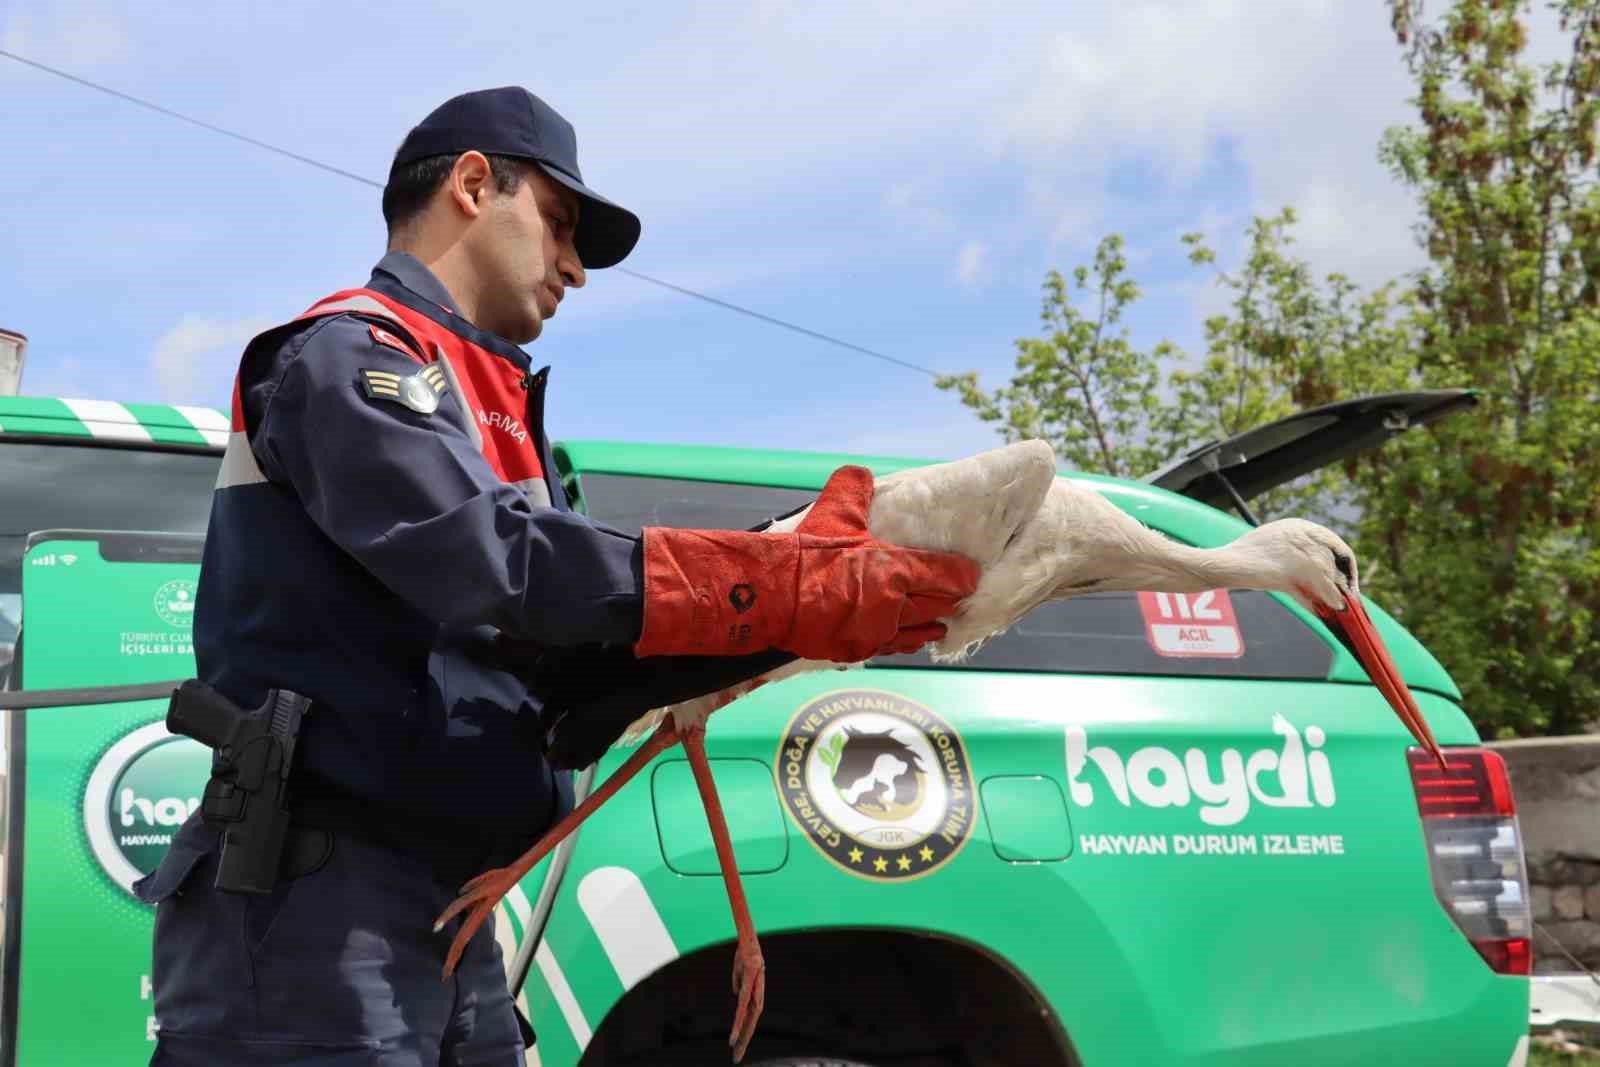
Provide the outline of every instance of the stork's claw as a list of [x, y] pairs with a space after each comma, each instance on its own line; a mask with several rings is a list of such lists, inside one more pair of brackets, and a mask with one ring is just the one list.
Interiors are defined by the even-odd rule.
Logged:
[[756, 1027], [764, 1008], [765, 976], [764, 960], [757, 940], [752, 935], [747, 939], [741, 934], [735, 953], [733, 971], [733, 990], [736, 995], [738, 1007], [729, 1040], [735, 1064], [740, 1062], [753, 1038]]
[[731, 839], [704, 746], [704, 725], [689, 727], [682, 736], [682, 743], [707, 815], [708, 823], [727, 891], [737, 938], [733, 971], [733, 986], [737, 999], [736, 1013], [729, 1040], [734, 1063], [740, 1062], [752, 1039], [764, 1006], [765, 966], [732, 850]]
[[478, 888], [457, 898], [435, 922], [434, 931], [438, 931], [455, 915], [470, 908], [467, 918], [453, 939], [443, 967], [443, 977], [448, 978], [453, 972], [471, 939], [491, 914], [497, 903], [523, 877], [512, 868], [501, 868], [487, 873], [479, 879], [494, 877], [490, 880], [478, 881]]
[[485, 872], [467, 881], [457, 898], [438, 917], [433, 928], [436, 933], [457, 914], [470, 909], [465, 922], [455, 936], [445, 959], [442, 977], [449, 978], [473, 936], [492, 913], [496, 904], [556, 846], [657, 754], [679, 741], [673, 723], [669, 720], [599, 787], [525, 853], [510, 865]]

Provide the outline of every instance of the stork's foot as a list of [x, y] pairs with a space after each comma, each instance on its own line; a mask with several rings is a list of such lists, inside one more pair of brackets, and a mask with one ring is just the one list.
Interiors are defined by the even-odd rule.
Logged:
[[706, 812], [709, 827], [727, 890], [737, 938], [733, 971], [733, 988], [737, 998], [736, 1013], [729, 1040], [735, 1064], [740, 1062], [752, 1039], [764, 1006], [765, 966], [737, 868], [724, 812], [717, 794], [704, 745], [704, 724], [692, 724], [682, 732], [682, 743]]
[[449, 979], [471, 939], [491, 914], [497, 903], [553, 849], [657, 754], [679, 741], [670, 718], [600, 786], [524, 854], [508, 866], [487, 871], [473, 878], [463, 886], [460, 894], [435, 921], [433, 932], [438, 932], [455, 916], [467, 910], [467, 918], [453, 939], [444, 964], [442, 977]]
[[497, 868], [479, 875], [466, 884], [457, 898], [436, 920], [433, 928], [436, 933], [450, 920], [463, 911], [469, 912], [462, 926], [453, 939], [443, 967], [443, 977], [448, 978], [453, 972], [472, 937], [492, 913], [495, 906], [525, 875], [532, 865], [519, 870], [520, 864], [505, 868]]
[[765, 964], [759, 943], [753, 934], [746, 938], [742, 933], [735, 951], [733, 970], [733, 990], [737, 999], [737, 1009], [729, 1040], [734, 1064], [741, 1061], [753, 1037], [764, 1007], [765, 979]]

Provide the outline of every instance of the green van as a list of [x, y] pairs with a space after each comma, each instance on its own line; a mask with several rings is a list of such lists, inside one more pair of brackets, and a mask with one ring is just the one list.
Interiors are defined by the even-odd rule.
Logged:
[[[1480, 747], [1452, 680], [1428, 652], [1381, 610], [1368, 607], [1451, 762], [1439, 776], [1342, 645], [1288, 597], [1218, 589], [1198, 595], [1102, 594], [1043, 606], [961, 666], [934, 665], [923, 653], [769, 684], [715, 716], [707, 739], [768, 966], [766, 1010], [746, 1063], [942, 1067], [1004, 1065], [1267, 1067], [1399, 1063], [1521, 1067], [1528, 1052], [1530, 917], [1515, 806], [1499, 756]], [[148, 960], [152, 913], [127, 888], [154, 865], [201, 793], [210, 754], [164, 729], [164, 700], [5, 711], [0, 976], [0, 1067], [145, 1063], [154, 1037]], [[193, 674], [189, 627], [210, 493], [229, 424], [211, 409], [0, 396], [0, 675], [15, 704], [31, 690], [160, 682]], [[496, 918], [512, 986], [539, 1035], [528, 1061], [548, 1067], [727, 1063], [733, 925], [688, 763], [666, 752], [503, 901]], [[1347, 401], [1196, 450], [1142, 483], [1070, 474], [1158, 531], [1199, 547], [1226, 543], [1247, 528], [1249, 500], [1274, 485], [1471, 402], [1458, 392]], [[884, 474], [920, 461], [842, 455], [571, 441], [555, 449], [574, 506], [609, 524], [748, 527], [810, 500], [838, 464], [859, 461]], [[628, 754], [620, 747], [578, 777], [580, 795]]]

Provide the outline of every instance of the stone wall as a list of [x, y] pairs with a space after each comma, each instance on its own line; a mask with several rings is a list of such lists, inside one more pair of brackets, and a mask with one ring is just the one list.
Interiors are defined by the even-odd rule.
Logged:
[[1528, 865], [1534, 920], [1543, 930], [1534, 934], [1534, 949], [1536, 974], [1577, 969], [1550, 941], [1550, 935], [1588, 967], [1600, 970], [1600, 736], [1587, 735], [1574, 737], [1541, 738], [1494, 743], [1490, 746], [1505, 758], [1511, 778]]

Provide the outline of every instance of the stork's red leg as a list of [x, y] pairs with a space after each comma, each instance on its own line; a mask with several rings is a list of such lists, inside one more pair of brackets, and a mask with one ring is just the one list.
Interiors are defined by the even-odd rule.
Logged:
[[433, 931], [438, 932], [453, 916], [470, 907], [471, 912], [453, 940], [444, 965], [443, 978], [450, 976], [470, 940], [498, 903], [532, 868], [652, 759], [658, 754], [678, 742], [679, 738], [669, 717], [643, 745], [597, 789], [512, 864], [480, 874], [465, 884], [460, 895], [436, 920]]
[[735, 1064], [741, 1060], [753, 1036], [764, 1006], [765, 974], [764, 961], [738, 873], [725, 817], [714, 783], [704, 747], [704, 726], [687, 730], [682, 740], [705, 810], [727, 890], [737, 936], [733, 973], [733, 988], [739, 1002], [729, 1041]]

